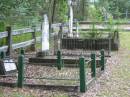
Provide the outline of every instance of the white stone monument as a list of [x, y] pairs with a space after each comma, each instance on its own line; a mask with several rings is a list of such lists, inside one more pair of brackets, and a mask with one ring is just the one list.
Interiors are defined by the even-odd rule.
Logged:
[[45, 13], [44, 18], [44, 22], [42, 24], [42, 52], [45, 52], [49, 50], [49, 24], [47, 15]]
[[69, 12], [69, 31], [68, 35], [69, 37], [73, 37], [73, 13], [72, 0], [68, 0]]

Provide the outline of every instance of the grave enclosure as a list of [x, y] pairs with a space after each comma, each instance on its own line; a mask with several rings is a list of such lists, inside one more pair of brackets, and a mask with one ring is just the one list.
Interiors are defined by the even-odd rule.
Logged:
[[[84, 92], [95, 82], [96, 78], [100, 76], [104, 71], [105, 69], [105, 60], [104, 51], [103, 49], [100, 53], [100, 56], [96, 56], [93, 52], [90, 57], [90, 58], [81, 57], [76, 59], [74, 57], [73, 61], [76, 63], [65, 63], [68, 61], [73, 59], [65, 58], [61, 55], [61, 51], [57, 51], [57, 56], [53, 60], [55, 60], [55, 62], [50, 65], [46, 64], [44, 65], [45, 62], [41, 62], [43, 63], [39, 65], [43, 66], [38, 68], [37, 67], [38, 64], [28, 63], [25, 60], [26, 52], [25, 54], [23, 49], [22, 49], [18, 58], [17, 64], [18, 68], [18, 76], [9, 74], [10, 75], [0, 75], [0, 85], [5, 86], [17, 87], [21, 88], [25, 86], [26, 87], [36, 87], [40, 88], [41, 87], [47, 89], [61, 89], [67, 91], [77, 91]], [[38, 69], [42, 69], [42, 67], [44, 68], [42, 73], [42, 74], [38, 74], [34, 75], [32, 74], [38, 71], [34, 71], [30, 74], [29, 75], [28, 70], [32, 68], [28, 67], [33, 65], [31, 64], [35, 65], [35, 68]], [[96, 59], [99, 58], [100, 62], [100, 65], [97, 69], [96, 66]], [[2, 56], [1, 59], [1, 60], [5, 60], [7, 58]], [[49, 69], [49, 71], [47, 72], [46, 71], [44, 72], [45, 69]], [[9, 81], [5, 82], [6, 78], [7, 80]], [[46, 73], [48, 74], [43, 74], [45, 73]], [[9, 77], [10, 80], [8, 80]], [[74, 66], [69, 66], [72, 65]], [[50, 59], [52, 60], [52, 58]], [[3, 79], [3, 83], [2, 81]]]

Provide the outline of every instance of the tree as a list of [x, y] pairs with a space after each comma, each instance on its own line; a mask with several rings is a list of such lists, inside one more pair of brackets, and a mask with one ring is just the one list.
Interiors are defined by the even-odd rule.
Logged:
[[128, 0], [99, 0], [99, 2], [98, 2], [100, 6], [104, 7], [107, 11], [107, 12], [111, 13], [114, 17], [119, 17], [120, 15], [120, 13], [124, 13], [127, 9], [130, 9], [130, 1]]

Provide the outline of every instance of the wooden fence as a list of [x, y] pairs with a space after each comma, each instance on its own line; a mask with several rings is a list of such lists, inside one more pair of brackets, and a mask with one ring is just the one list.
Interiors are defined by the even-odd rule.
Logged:
[[[98, 22], [84, 21], [79, 21], [79, 24], [82, 26], [83, 25], [87, 25], [85, 27], [80, 27], [79, 30], [82, 31], [91, 31], [92, 27], [93, 26], [89, 27], [87, 27], [94, 24], [95, 28], [95, 30], [102, 31], [110, 31], [110, 27], [108, 26], [110, 26], [114, 27], [111, 29], [117, 29], [118, 31], [125, 32], [130, 32], [130, 22], [129, 21], [127, 22], [120, 22], [116, 21], [118, 22], [113, 22], [112, 24], [109, 22], [108, 21], [100, 22], [96, 21]], [[76, 28], [72, 29], [75, 30], [76, 30]]]
[[[41, 41], [41, 36], [37, 37], [36, 35], [36, 31], [37, 32], [41, 33], [42, 28], [41, 30], [41, 25], [34, 27], [26, 28], [15, 30], [11, 30], [11, 27], [6, 27], [6, 31], [2, 32], [0, 32], [0, 41], [4, 38], [6, 38], [6, 44], [4, 46], [0, 47], [0, 51], [7, 51], [7, 54], [10, 55], [11, 51], [16, 49], [24, 47], [22, 48], [24, 48], [28, 46], [29, 46], [33, 47], [31, 48], [35, 50], [35, 47], [36, 43], [40, 43]], [[31, 36], [32, 34], [32, 39], [27, 41], [16, 43], [14, 45], [12, 37], [14, 36], [23, 35], [21, 34], [26, 34], [27, 33], [32, 33]], [[58, 23], [56, 24], [52, 24], [51, 27], [54, 28], [58, 27], [63, 24], [62, 23]], [[68, 24], [66, 24], [62, 25], [65, 26]]]
[[[11, 50], [17, 49], [22, 47], [26, 47], [32, 45], [32, 48], [35, 49], [35, 45], [37, 42], [41, 42], [41, 37], [36, 37], [36, 32], [41, 32], [41, 27], [37, 26], [37, 27], [30, 28], [26, 28], [15, 30], [11, 30], [11, 27], [7, 27], [6, 31], [2, 32], [0, 32], [0, 41], [2, 38], [6, 38], [7, 44], [1, 47], [0, 46], [0, 51], [7, 51], [8, 54], [12, 53], [11, 52]], [[27, 41], [22, 42], [14, 44], [12, 40], [12, 37], [15, 36], [24, 34], [26, 33], [32, 33], [32, 39]], [[52, 24], [51, 27], [53, 28], [58, 27], [62, 25], [63, 26], [68, 26], [68, 23], [63, 23], [65, 24], [59, 23], [55, 24]], [[93, 22], [91, 22], [81, 21], [83, 22], [79, 22], [79, 24], [93, 24]], [[108, 29], [104, 28], [104, 29], [97, 28], [97, 30], [101, 30], [105, 31], [104, 30], [106, 31]], [[130, 23], [124, 23], [121, 25], [130, 25]], [[86, 29], [78, 28], [85, 31], [87, 30], [87, 31], [91, 29]], [[130, 28], [129, 28], [127, 29], [126, 30], [126, 31], [130, 31]], [[96, 24], [101, 24], [100, 22], [96, 22]], [[72, 29], [75, 30], [75, 27]], [[120, 23], [119, 23], [120, 25], [122, 24]], [[106, 23], [108, 23], [107, 21]]]
[[[41, 41], [41, 37], [36, 37], [36, 32], [40, 32], [41, 30], [41, 28], [39, 27], [30, 28], [26, 28], [15, 30], [11, 30], [11, 27], [7, 27], [6, 30], [7, 31], [1, 32], [0, 33], [0, 41], [2, 38], [6, 38], [6, 45], [5, 45], [1, 47], [0, 46], [0, 51], [7, 51], [7, 54], [10, 55], [10, 54], [13, 49], [17, 49], [22, 47], [26, 47], [32, 45], [32, 48], [35, 49], [35, 46], [36, 42], [40, 42]], [[15, 36], [25, 34], [26, 33], [32, 33], [32, 39], [27, 41], [22, 42], [14, 44], [13, 43], [12, 37]]]

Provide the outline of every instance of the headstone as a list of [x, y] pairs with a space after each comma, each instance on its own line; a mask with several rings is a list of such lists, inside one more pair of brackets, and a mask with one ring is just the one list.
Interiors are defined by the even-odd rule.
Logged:
[[71, 37], [73, 37], [73, 12], [72, 1], [70, 0], [68, 0], [69, 12], [69, 32], [68, 36]]
[[42, 24], [42, 50], [39, 52], [38, 52], [36, 56], [39, 57], [43, 57], [48, 55], [49, 47], [49, 24], [47, 15], [46, 14], [43, 16], [44, 20]]
[[44, 16], [44, 21], [42, 25], [42, 49], [43, 53], [44, 51], [48, 51], [49, 49], [49, 27], [48, 18], [46, 14]]

